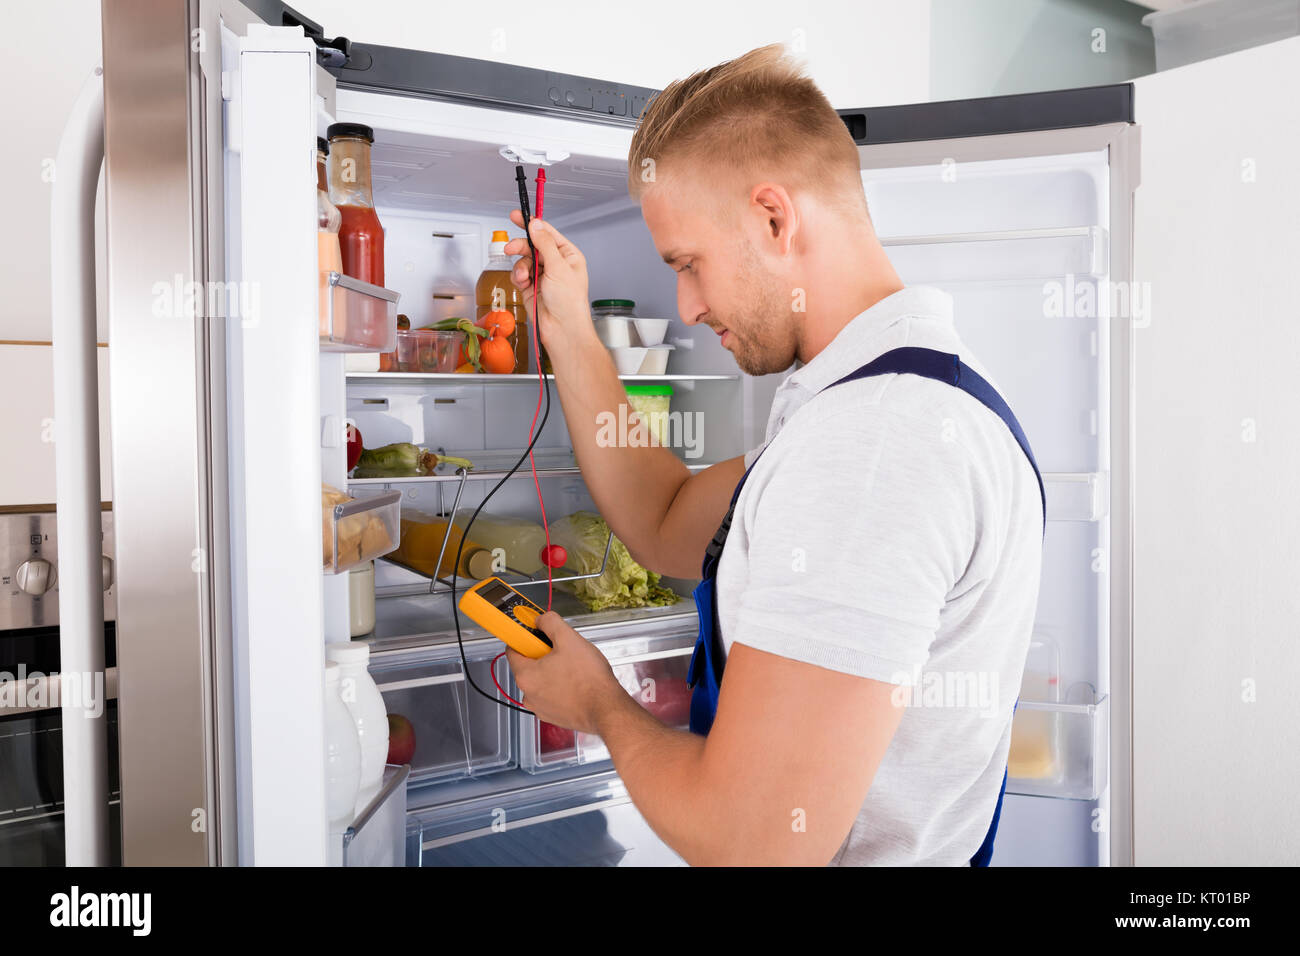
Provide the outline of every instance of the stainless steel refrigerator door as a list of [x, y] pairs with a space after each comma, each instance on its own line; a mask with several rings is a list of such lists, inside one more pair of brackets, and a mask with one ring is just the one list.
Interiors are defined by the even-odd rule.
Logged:
[[1295, 276], [1300, 258], [1300, 98], [1300, 38], [1293, 38], [1135, 79], [1137, 116], [1142, 128], [1142, 184], [1135, 197], [1135, 278], [1152, 291], [1149, 321], [1135, 331], [1139, 524], [1134, 553], [1134, 857], [1139, 866], [1295, 865], [1300, 859], [1295, 795], [1300, 787], [1300, 709], [1295, 698], [1300, 665], [1297, 529], [1299, 525], [1296, 360], [1300, 352]]
[[223, 277], [221, 215], [222, 194], [219, 24], [217, 3], [125, 0], [105, 5], [103, 21], [113, 474], [117, 551], [123, 862], [128, 865], [202, 865], [234, 862], [234, 788], [229, 645], [229, 596], [225, 493], [224, 330], [220, 319], [187, 311], [186, 290]]

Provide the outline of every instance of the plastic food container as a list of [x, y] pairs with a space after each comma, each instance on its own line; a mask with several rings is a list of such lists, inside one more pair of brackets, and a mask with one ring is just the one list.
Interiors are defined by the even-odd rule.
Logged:
[[632, 320], [625, 318], [611, 317], [603, 317], [594, 319], [596, 331], [599, 338], [606, 347], [627, 347], [632, 345]]
[[669, 354], [675, 347], [670, 345], [657, 345], [646, 348], [646, 353], [638, 370], [638, 374], [649, 375], [661, 375], [666, 373]]
[[441, 373], [455, 372], [464, 335], [461, 331], [415, 330], [399, 330], [395, 333], [397, 344], [396, 348], [397, 370], [403, 372]]
[[352, 499], [327, 486], [322, 486], [323, 527], [323, 563], [326, 572], [339, 573], [394, 550], [399, 540], [401, 491], [394, 491], [368, 497]]
[[639, 372], [648, 350], [642, 347], [616, 347], [609, 348], [619, 375], [633, 375]]
[[662, 345], [670, 323], [670, 319], [644, 318], [638, 317], [631, 320], [635, 327], [640, 345], [648, 347]]
[[360, 351], [387, 352], [392, 350], [397, 329], [396, 309], [400, 294], [337, 272], [322, 273], [325, 296], [325, 311], [319, 316], [319, 336], [321, 349], [327, 351]]
[[620, 299], [605, 299], [591, 301], [593, 318], [608, 317], [620, 317], [629, 318], [634, 315], [635, 305], [634, 300]]
[[626, 387], [629, 405], [645, 420], [649, 429], [661, 446], [668, 446], [668, 417], [673, 389], [671, 385], [666, 383], [649, 385], [630, 385]]

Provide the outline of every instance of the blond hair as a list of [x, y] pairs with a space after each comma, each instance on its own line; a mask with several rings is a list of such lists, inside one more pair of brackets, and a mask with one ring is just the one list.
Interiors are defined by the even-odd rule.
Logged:
[[658, 180], [658, 168], [668, 160], [704, 162], [713, 175], [722, 170], [751, 176], [762, 173], [780, 175], [788, 187], [806, 189], [840, 201], [856, 196], [853, 206], [866, 211], [856, 145], [839, 115], [800, 64], [787, 57], [781, 44], [771, 44], [669, 84], [645, 109], [633, 137], [629, 155], [628, 185], [631, 196], [639, 199], [648, 183]]

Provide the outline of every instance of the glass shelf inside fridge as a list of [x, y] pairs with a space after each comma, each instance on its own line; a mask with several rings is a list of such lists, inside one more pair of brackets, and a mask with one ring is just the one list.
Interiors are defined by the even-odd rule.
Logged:
[[321, 295], [319, 325], [320, 347], [322, 351], [387, 353], [395, 350], [397, 338], [397, 303], [400, 297], [399, 293], [330, 270], [321, 274]]

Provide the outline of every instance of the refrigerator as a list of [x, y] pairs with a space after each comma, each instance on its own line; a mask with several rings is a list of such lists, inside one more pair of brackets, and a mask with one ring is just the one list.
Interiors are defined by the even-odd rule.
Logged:
[[[104, 15], [104, 86], [122, 859], [124, 864], [325, 864], [335, 858], [325, 815], [324, 643], [349, 639], [348, 574], [321, 574], [321, 482], [380, 507], [442, 512], [476, 505], [527, 442], [537, 378], [359, 371], [345, 353], [321, 348], [312, 150], [330, 122], [363, 123], [374, 128], [375, 205], [385, 229], [386, 283], [414, 327], [467, 310], [494, 232], [518, 203], [510, 152], [547, 161], [546, 216], [587, 255], [591, 297], [634, 299], [638, 314], [672, 318], [668, 373], [628, 379], [672, 384], [672, 411], [703, 414], [704, 435], [685, 462], [697, 469], [761, 446], [778, 376], [744, 376], [712, 334], [676, 320], [675, 288], [625, 187], [627, 145], [652, 90], [576, 76], [350, 41], [273, 0], [124, 0]], [[1134, 654], [1144, 621], [1152, 648], [1178, 640], [1136, 597], [1144, 571], [1157, 609], [1178, 586], [1161, 576], [1175, 535], [1168, 520], [1144, 548], [1139, 517], [1138, 444], [1141, 333], [1152, 325], [1151, 294], [1185, 282], [1187, 261], [1158, 254], [1187, 199], [1172, 188], [1143, 205], [1142, 183], [1186, 181], [1202, 158], [1175, 144], [1203, 96], [1203, 67], [1242, 131], [1269, 129], [1274, 109], [1258, 98], [1260, 77], [1299, 79], [1293, 40], [1268, 47], [1127, 84], [964, 101], [839, 110], [857, 144], [872, 219], [905, 283], [934, 285], [953, 295], [958, 332], [993, 375], [1025, 428], [1044, 474], [1048, 513], [1042, 584], [994, 864], [1125, 865], [1143, 861], [1135, 821], [1161, 828], [1137, 755], [1174, 746], [1134, 722], [1141, 700], [1179, 705], [1161, 659]], [[469, 691], [445, 587], [380, 559], [370, 669], [389, 711], [409, 718], [417, 741], [403, 789], [402, 859], [409, 865], [681, 865], [638, 814], [599, 739], [549, 732]], [[665, 607], [590, 612], [557, 588], [555, 608], [606, 653], [624, 683], [684, 676], [696, 629], [690, 581], [664, 579], [683, 599]], [[373, 445], [402, 440], [476, 460], [476, 475], [348, 481], [343, 435], [350, 420]], [[590, 507], [556, 397], [536, 447], [540, 485], [550, 518]], [[499, 644], [462, 617], [466, 663], [477, 685], [489, 687]], [[536, 516], [536, 491], [525, 467], [492, 498], [494, 514]], [[226, 295], [226, 309], [185, 310], [188, 283]], [[1284, 161], [1294, 136], [1253, 142], [1257, 162]], [[1191, 299], [1165, 336], [1215, 321]], [[1179, 414], [1163, 394], [1150, 396], [1156, 432]], [[1156, 515], [1179, 493], [1163, 485], [1151, 500]], [[102, 863], [91, 840], [68, 858]], [[1156, 163], [1143, 160], [1144, 142], [1161, 141]], [[1279, 201], [1292, 201], [1293, 185], [1273, 181]], [[69, 754], [64, 771], [76, 780], [79, 756]], [[1280, 270], [1258, 278], [1281, 289]], [[1145, 240], [1147, 272], [1134, 272]]]

